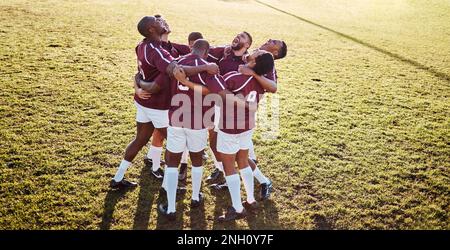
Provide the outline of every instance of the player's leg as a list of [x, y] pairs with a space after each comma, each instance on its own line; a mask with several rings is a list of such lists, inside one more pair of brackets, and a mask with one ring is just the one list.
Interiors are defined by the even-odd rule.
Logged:
[[180, 162], [181, 156], [186, 147], [186, 137], [182, 128], [170, 127], [166, 130], [167, 134], [166, 161], [167, 165], [164, 177], [163, 187], [166, 191], [167, 195], [167, 203], [162, 203], [158, 205], [158, 211], [172, 221], [176, 218], [175, 214], [176, 210], [176, 198], [178, 182], [178, 166]]
[[[160, 131], [156, 129], [153, 133], [151, 140], [151, 144], [149, 148], [149, 150], [147, 154], [144, 158], [144, 162], [147, 167], [151, 168], [154, 177], [158, 179], [162, 179], [163, 177], [163, 171], [157, 171], [160, 169], [160, 165], [165, 162], [161, 162], [161, 157], [163, 149], [163, 145], [165, 137], [162, 135]], [[155, 176], [154, 173], [158, 173]]]
[[252, 140], [250, 145], [248, 155], [249, 153], [249, 158], [253, 160], [256, 164], [257, 162], [256, 153], [255, 153], [253, 140]]
[[163, 142], [166, 137], [167, 133], [167, 128], [169, 125], [168, 110], [164, 110], [148, 109], [148, 114], [155, 128], [155, 140], [151, 140], [156, 144], [157, 148], [152, 145], [149, 151], [150, 157], [152, 160], [152, 174], [156, 179], [163, 180], [164, 171], [160, 167], [162, 148]]
[[237, 155], [237, 162], [247, 195], [247, 200], [244, 204], [247, 209], [257, 209], [256, 201], [254, 197], [254, 179], [253, 172], [248, 162], [249, 156], [248, 158], [249, 149], [252, 144], [252, 139], [253, 131], [251, 130], [242, 133], [237, 136], [239, 143], [239, 151]]
[[182, 155], [181, 159], [180, 172], [179, 177], [179, 181], [184, 181], [186, 179], [187, 173], [188, 162], [189, 152], [188, 150], [185, 150]]
[[203, 152], [207, 145], [207, 141], [208, 135], [207, 129], [194, 130], [190, 129], [185, 129], [187, 136], [187, 147], [190, 153], [191, 160], [192, 164], [192, 170], [191, 174], [192, 182], [192, 192], [191, 207], [196, 207], [200, 206], [203, 202], [204, 198], [202, 193], [200, 192], [201, 188], [201, 184], [203, 175]]
[[228, 189], [231, 197], [232, 203], [232, 207], [228, 209], [226, 213], [218, 218], [219, 221], [229, 221], [234, 220], [245, 217], [246, 213], [245, 209], [242, 204], [240, 189], [241, 183], [239, 175], [236, 171], [235, 164], [236, 158], [236, 154], [239, 150], [239, 143], [236, 139], [235, 135], [226, 134], [219, 130], [217, 141], [217, 148], [221, 155], [221, 159], [223, 163], [226, 181], [228, 185]]
[[219, 187], [219, 185], [224, 183], [224, 179], [223, 177], [224, 175], [223, 164], [221, 160], [221, 153], [217, 151], [217, 133], [214, 129], [210, 129], [212, 130], [209, 130], [209, 136], [210, 148], [213, 153], [212, 156], [215, 168], [209, 177], [207, 178], [207, 182], [211, 183], [215, 183], [210, 187], [216, 188], [214, 187]]
[[128, 145], [125, 151], [124, 158], [121, 162], [119, 167], [114, 177], [111, 181], [110, 185], [112, 188], [133, 187], [137, 186], [137, 184], [133, 182], [128, 181], [124, 179], [124, 175], [126, 171], [131, 165], [133, 160], [142, 147], [147, 143], [153, 132], [154, 128], [153, 124], [146, 111], [146, 108], [142, 106], [135, 102], [136, 110], [136, 136], [134, 140]]
[[218, 183], [218, 182], [222, 183], [224, 182], [223, 175], [223, 165], [221, 161], [220, 154], [217, 150], [217, 132], [219, 131], [220, 117], [220, 107], [216, 106], [214, 106], [214, 128], [209, 130], [209, 138], [211, 151], [213, 152], [213, 155], [212, 155], [215, 168], [211, 175], [206, 179], [210, 183]]
[[252, 169], [253, 171], [253, 175], [261, 185], [260, 196], [260, 200], [265, 200], [269, 199], [273, 188], [272, 186], [272, 182], [263, 174], [257, 165], [256, 156], [254, 149], [254, 145], [252, 140], [251, 143], [249, 147], [249, 154], [248, 163]]
[[137, 126], [136, 135], [135, 139], [128, 145], [125, 151], [124, 158], [121, 162], [119, 167], [114, 177], [111, 181], [110, 185], [112, 188], [131, 187], [135, 187], [137, 184], [133, 182], [127, 181], [124, 177], [126, 171], [131, 165], [133, 160], [138, 153], [148, 142], [153, 132], [154, 128], [151, 122], [143, 123], [137, 121]]
[[249, 210], [253, 210], [257, 209], [257, 203], [254, 196], [254, 181], [253, 172], [251, 168], [248, 163], [248, 150], [242, 149], [240, 149], [236, 156], [236, 160], [239, 170], [241, 178], [243, 182], [246, 193], [246, 200], [243, 204], [246, 209]]

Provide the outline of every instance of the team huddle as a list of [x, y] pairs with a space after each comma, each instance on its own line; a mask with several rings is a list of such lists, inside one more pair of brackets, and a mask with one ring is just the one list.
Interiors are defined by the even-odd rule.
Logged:
[[[246, 32], [239, 33], [233, 40], [231, 44], [226, 46], [211, 47], [199, 32], [192, 32], [188, 38], [188, 45], [172, 43], [167, 39], [171, 31], [169, 25], [160, 15], [142, 17], [136, 28], [144, 38], [136, 47], [138, 71], [134, 79], [137, 133], [135, 138], [126, 148], [124, 158], [110, 184], [111, 188], [130, 188], [138, 184], [124, 178], [125, 173], [140, 150], [151, 140], [151, 145], [144, 161], [151, 170], [152, 176], [162, 181], [160, 195], [166, 196], [166, 202], [158, 204], [158, 212], [170, 220], [176, 220], [176, 200], [185, 189], [178, 185], [187, 178], [188, 155], [191, 161], [191, 177], [192, 189], [191, 208], [195, 209], [203, 204], [205, 197], [201, 191], [204, 168], [204, 161], [208, 156], [205, 152], [209, 142], [215, 169], [206, 180], [214, 190], [228, 190], [231, 197], [232, 204], [223, 215], [217, 217], [218, 221], [230, 221], [245, 217], [248, 212], [256, 212], [258, 207], [254, 192], [254, 178], [261, 184], [260, 201], [268, 199], [272, 190], [272, 183], [258, 168], [252, 137], [255, 128], [258, 103], [267, 92], [273, 93], [277, 92], [277, 78], [274, 60], [286, 57], [287, 49], [285, 42], [271, 39], [254, 51], [249, 51], [252, 41], [251, 35]], [[246, 200], [242, 203], [241, 194], [241, 177], [246, 194]], [[161, 161], [164, 139], [167, 139], [165, 155], [165, 159]], [[160, 165], [165, 165], [164, 171]]]

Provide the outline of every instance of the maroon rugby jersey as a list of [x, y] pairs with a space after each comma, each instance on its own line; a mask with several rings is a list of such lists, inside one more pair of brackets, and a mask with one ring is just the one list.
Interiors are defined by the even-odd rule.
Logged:
[[145, 39], [137, 45], [136, 50], [138, 66], [139, 71], [145, 81], [154, 81], [159, 85], [161, 89], [158, 93], [154, 94], [153, 93], [149, 99], [140, 99], [135, 93], [134, 100], [141, 105], [148, 108], [162, 110], [168, 110], [170, 103], [170, 83], [166, 74], [167, 67], [174, 59], [169, 53], [161, 47], [161, 42], [151, 41]]
[[[265, 91], [253, 76], [249, 76], [236, 72], [229, 72], [223, 76], [226, 85], [228, 90], [232, 91], [236, 95], [240, 94], [244, 97], [246, 101], [251, 103], [254, 102], [259, 103], [260, 100], [265, 92]], [[237, 134], [242, 133], [251, 129], [255, 127], [255, 112], [250, 112], [246, 107], [245, 113], [242, 117], [238, 116], [237, 107], [234, 107], [234, 112], [227, 110], [228, 106], [225, 100], [224, 105], [221, 108], [221, 116], [219, 128], [222, 131], [229, 134]]]
[[[238, 71], [239, 65], [242, 65], [246, 63], [242, 60], [242, 56], [234, 56], [233, 52], [229, 55], [225, 57], [225, 56], [224, 52], [226, 47], [220, 46], [222, 47], [214, 47], [209, 50], [209, 52], [207, 60], [208, 62], [212, 62], [218, 64], [220, 70], [220, 74], [224, 75], [230, 72], [234, 71]], [[271, 72], [264, 75], [263, 76], [267, 78], [276, 82], [277, 82], [277, 75], [276, 71], [275, 66]]]
[[207, 61], [211, 63], [215, 63], [218, 64], [219, 60], [223, 58], [225, 49], [225, 46], [220, 46], [218, 47], [212, 47], [209, 49]]
[[[169, 109], [169, 117], [170, 125], [176, 127], [180, 127], [194, 129], [202, 129], [213, 125], [213, 115], [209, 121], [203, 121], [203, 117], [208, 110], [212, 110], [211, 113], [212, 115], [214, 102], [207, 106], [202, 105], [206, 97], [197, 92], [195, 95], [193, 90], [183, 85], [175, 79], [171, 81], [171, 90], [172, 102]], [[218, 93], [226, 88], [223, 78], [219, 75], [211, 75], [205, 72], [203, 72], [196, 75], [190, 76], [189, 81], [206, 86], [211, 93]], [[195, 66], [203, 65], [209, 63], [198, 55], [190, 54], [184, 57], [183, 57], [178, 60], [178, 65]], [[186, 99], [190, 100], [190, 106], [174, 100], [186, 100]], [[219, 101], [221, 100], [219, 96], [217, 96]]]
[[184, 44], [172, 43], [172, 45], [178, 52], [180, 56], [183, 56], [191, 53], [191, 50], [189, 46]]
[[240, 64], [244, 64], [246, 63], [242, 60], [242, 56], [236, 56], [234, 55], [234, 51], [230, 50], [231, 54], [225, 55], [225, 51], [226, 47], [222, 46], [220, 47], [216, 47], [210, 48], [208, 58], [207, 60], [210, 62], [214, 62], [214, 63], [218, 64], [220, 70], [220, 74], [224, 75], [225, 74], [232, 71], [237, 71]]
[[189, 46], [187, 45], [179, 44], [168, 41], [169, 42], [162, 42], [162, 43], [161, 47], [168, 51], [173, 58], [177, 58], [188, 54], [191, 52]]

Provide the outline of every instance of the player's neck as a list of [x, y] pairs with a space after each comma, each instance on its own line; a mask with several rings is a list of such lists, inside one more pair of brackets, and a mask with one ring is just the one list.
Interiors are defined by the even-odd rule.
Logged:
[[160, 40], [163, 42], [168, 42], [168, 34], [167, 33], [162, 35], [161, 34]]
[[156, 35], [152, 35], [146, 38], [146, 40], [150, 42], [161, 42], [161, 37]]
[[192, 51], [191, 54], [192, 55], [196, 57], [202, 58], [202, 54], [200, 52]]

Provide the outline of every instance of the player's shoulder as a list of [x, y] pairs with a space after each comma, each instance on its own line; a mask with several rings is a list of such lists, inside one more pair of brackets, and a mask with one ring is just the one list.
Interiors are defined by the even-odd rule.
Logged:
[[210, 47], [209, 52], [210, 56], [211, 54], [214, 55], [215, 55], [223, 53], [226, 47], [227, 46], [217, 46], [213, 47]]
[[208, 64], [209, 62], [202, 58], [197, 58], [196, 61], [197, 64], [200, 65]]
[[223, 50], [229, 45], [221, 45], [219, 46], [211, 46], [209, 50]]
[[223, 77], [225, 81], [231, 80], [236, 81], [248, 80], [249, 79], [253, 77], [249, 76], [240, 73], [236, 71], [232, 71], [227, 73], [223, 76]]
[[192, 60], [190, 60], [189, 55], [183, 55], [185, 56], [181, 56], [175, 60], [180, 64], [185, 65], [190, 65]]
[[177, 59], [178, 63], [184, 65], [193, 66], [197, 66], [202, 65], [207, 63], [206, 61], [201, 58], [198, 57], [198, 56], [190, 54], [186, 54], [188, 55], [181, 56]]

